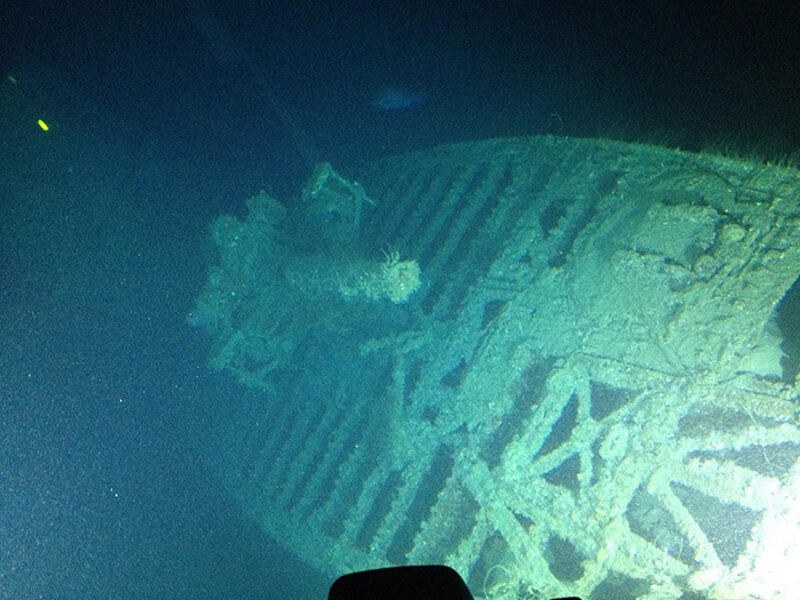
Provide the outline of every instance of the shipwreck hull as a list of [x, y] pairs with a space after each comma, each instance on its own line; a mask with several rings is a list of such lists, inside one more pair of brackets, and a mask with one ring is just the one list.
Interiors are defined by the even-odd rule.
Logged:
[[331, 577], [352, 570], [411, 563], [446, 563], [458, 569], [475, 593], [532, 592], [548, 595], [663, 597], [694, 591], [721, 597], [788, 597], [792, 565], [800, 561], [798, 542], [780, 534], [800, 527], [800, 404], [794, 357], [784, 356], [787, 319], [779, 311], [793, 300], [800, 269], [800, 174], [796, 170], [734, 159], [603, 140], [537, 137], [461, 143], [386, 159], [353, 174], [371, 201], [359, 206], [358, 230], [351, 240], [351, 254], [378, 260], [392, 251], [419, 264], [420, 285], [405, 303], [343, 299], [324, 289], [312, 263], [327, 271], [342, 253], [287, 242], [304, 231], [270, 223], [274, 209], [254, 202], [248, 219], [237, 221], [236, 251], [229, 235], [216, 235], [221, 257], [192, 318], [214, 336], [213, 366], [234, 373], [243, 384], [241, 394], [215, 432], [206, 445], [226, 486], [266, 533]]

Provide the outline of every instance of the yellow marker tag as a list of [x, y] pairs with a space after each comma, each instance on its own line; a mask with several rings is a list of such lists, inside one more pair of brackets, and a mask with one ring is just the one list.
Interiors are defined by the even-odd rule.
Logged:
[[48, 131], [49, 127], [47, 123], [43, 120], [39, 118], [37, 122], [39, 126], [43, 131]]

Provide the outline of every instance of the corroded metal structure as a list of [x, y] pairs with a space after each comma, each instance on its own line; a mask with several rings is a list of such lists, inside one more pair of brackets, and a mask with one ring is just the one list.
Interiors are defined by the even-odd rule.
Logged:
[[[192, 318], [215, 335], [214, 366], [232, 371], [248, 386], [209, 444], [227, 486], [269, 535], [327, 574], [392, 564], [446, 562], [463, 573], [475, 593], [653, 597], [675, 597], [688, 590], [719, 597], [787, 597], [800, 548], [796, 540], [780, 534], [800, 527], [800, 391], [781, 351], [782, 336], [775, 310], [800, 276], [800, 173], [791, 169], [613, 141], [539, 137], [457, 144], [383, 160], [357, 175], [372, 202], [359, 204], [358, 233], [346, 251], [295, 243], [306, 225], [275, 225], [276, 206], [252, 208], [247, 220], [229, 220], [237, 235], [217, 236], [221, 255]], [[340, 260], [380, 259], [382, 250], [417, 262], [421, 284], [404, 304], [338, 296], [322, 283]]]

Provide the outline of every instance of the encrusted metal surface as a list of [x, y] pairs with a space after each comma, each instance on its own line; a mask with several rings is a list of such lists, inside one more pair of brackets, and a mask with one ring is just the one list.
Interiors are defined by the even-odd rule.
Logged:
[[[364, 206], [352, 253], [375, 258], [394, 252], [419, 263], [422, 284], [406, 305], [340, 299], [314, 306], [321, 293], [297, 281], [298, 263], [334, 270], [324, 249], [300, 252], [289, 240], [303, 230], [277, 232], [262, 206], [236, 225], [237, 236], [259, 241], [242, 250], [241, 237], [217, 236], [222, 256], [192, 318], [216, 336], [215, 366], [232, 370], [251, 388], [209, 444], [231, 490], [266, 532], [313, 565], [330, 574], [391, 564], [445, 562], [459, 569], [477, 594], [536, 592], [543, 595], [673, 597], [688, 589], [720, 597], [789, 597], [786, 576], [798, 553], [796, 542], [774, 536], [800, 524], [800, 438], [798, 388], [783, 369], [775, 307], [800, 275], [800, 175], [795, 171], [723, 158], [602, 140], [531, 138], [457, 144], [385, 160], [360, 173], [359, 181], [374, 202]], [[263, 362], [252, 347], [266, 338]]]

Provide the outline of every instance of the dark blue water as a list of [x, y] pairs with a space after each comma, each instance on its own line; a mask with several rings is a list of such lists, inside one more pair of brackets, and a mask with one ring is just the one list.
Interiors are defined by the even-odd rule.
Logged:
[[[222, 3], [210, 3], [211, 13], [232, 36], [236, 47], [219, 48], [188, 15], [187, 2], [151, 8], [118, 5], [87, 8], [45, 2], [5, 3], [2, 9], [0, 123], [0, 598], [324, 598], [329, 581], [294, 560], [245, 519], [209, 472], [202, 442], [217, 415], [235, 402], [242, 389], [206, 368], [207, 341], [184, 322], [212, 259], [207, 226], [219, 212], [242, 213], [243, 199], [263, 188], [292, 203], [311, 169], [302, 143], [349, 176], [365, 161], [384, 154], [469, 138], [543, 133], [651, 135], [698, 148], [708, 139], [730, 139], [746, 148], [789, 151], [800, 146], [798, 43], [791, 14], [686, 14], [673, 18], [661, 8], [634, 11], [618, 2], [604, 9], [556, 10], [557, 3], [504, 4], [502, 9], [420, 2], [381, 3], [381, 10], [356, 2], [317, 6], [241, 2], [234, 11]], [[425, 103], [409, 111], [371, 111], [367, 99], [382, 87], [400, 83], [427, 91]], [[35, 123], [41, 117], [51, 128], [45, 133]]]
[[[51, 70], [31, 68], [15, 69], [17, 84], [6, 86], [3, 137], [1, 253], [0, 396], [2, 427], [0, 514], [0, 598], [263, 598], [321, 594], [328, 582], [292, 560], [246, 520], [217, 484], [202, 457], [202, 442], [217, 410], [235, 402], [239, 389], [205, 369], [205, 341], [185, 324], [185, 314], [206, 272], [206, 224], [219, 207], [197, 199], [211, 197], [209, 174], [177, 150], [164, 157], [168, 143], [152, 140], [147, 151], [137, 151], [132, 131], [118, 127], [84, 98], [63, 93], [68, 83]], [[39, 101], [53, 129], [45, 134], [28, 118]], [[61, 92], [46, 89], [49, 84], [62, 85]]]

